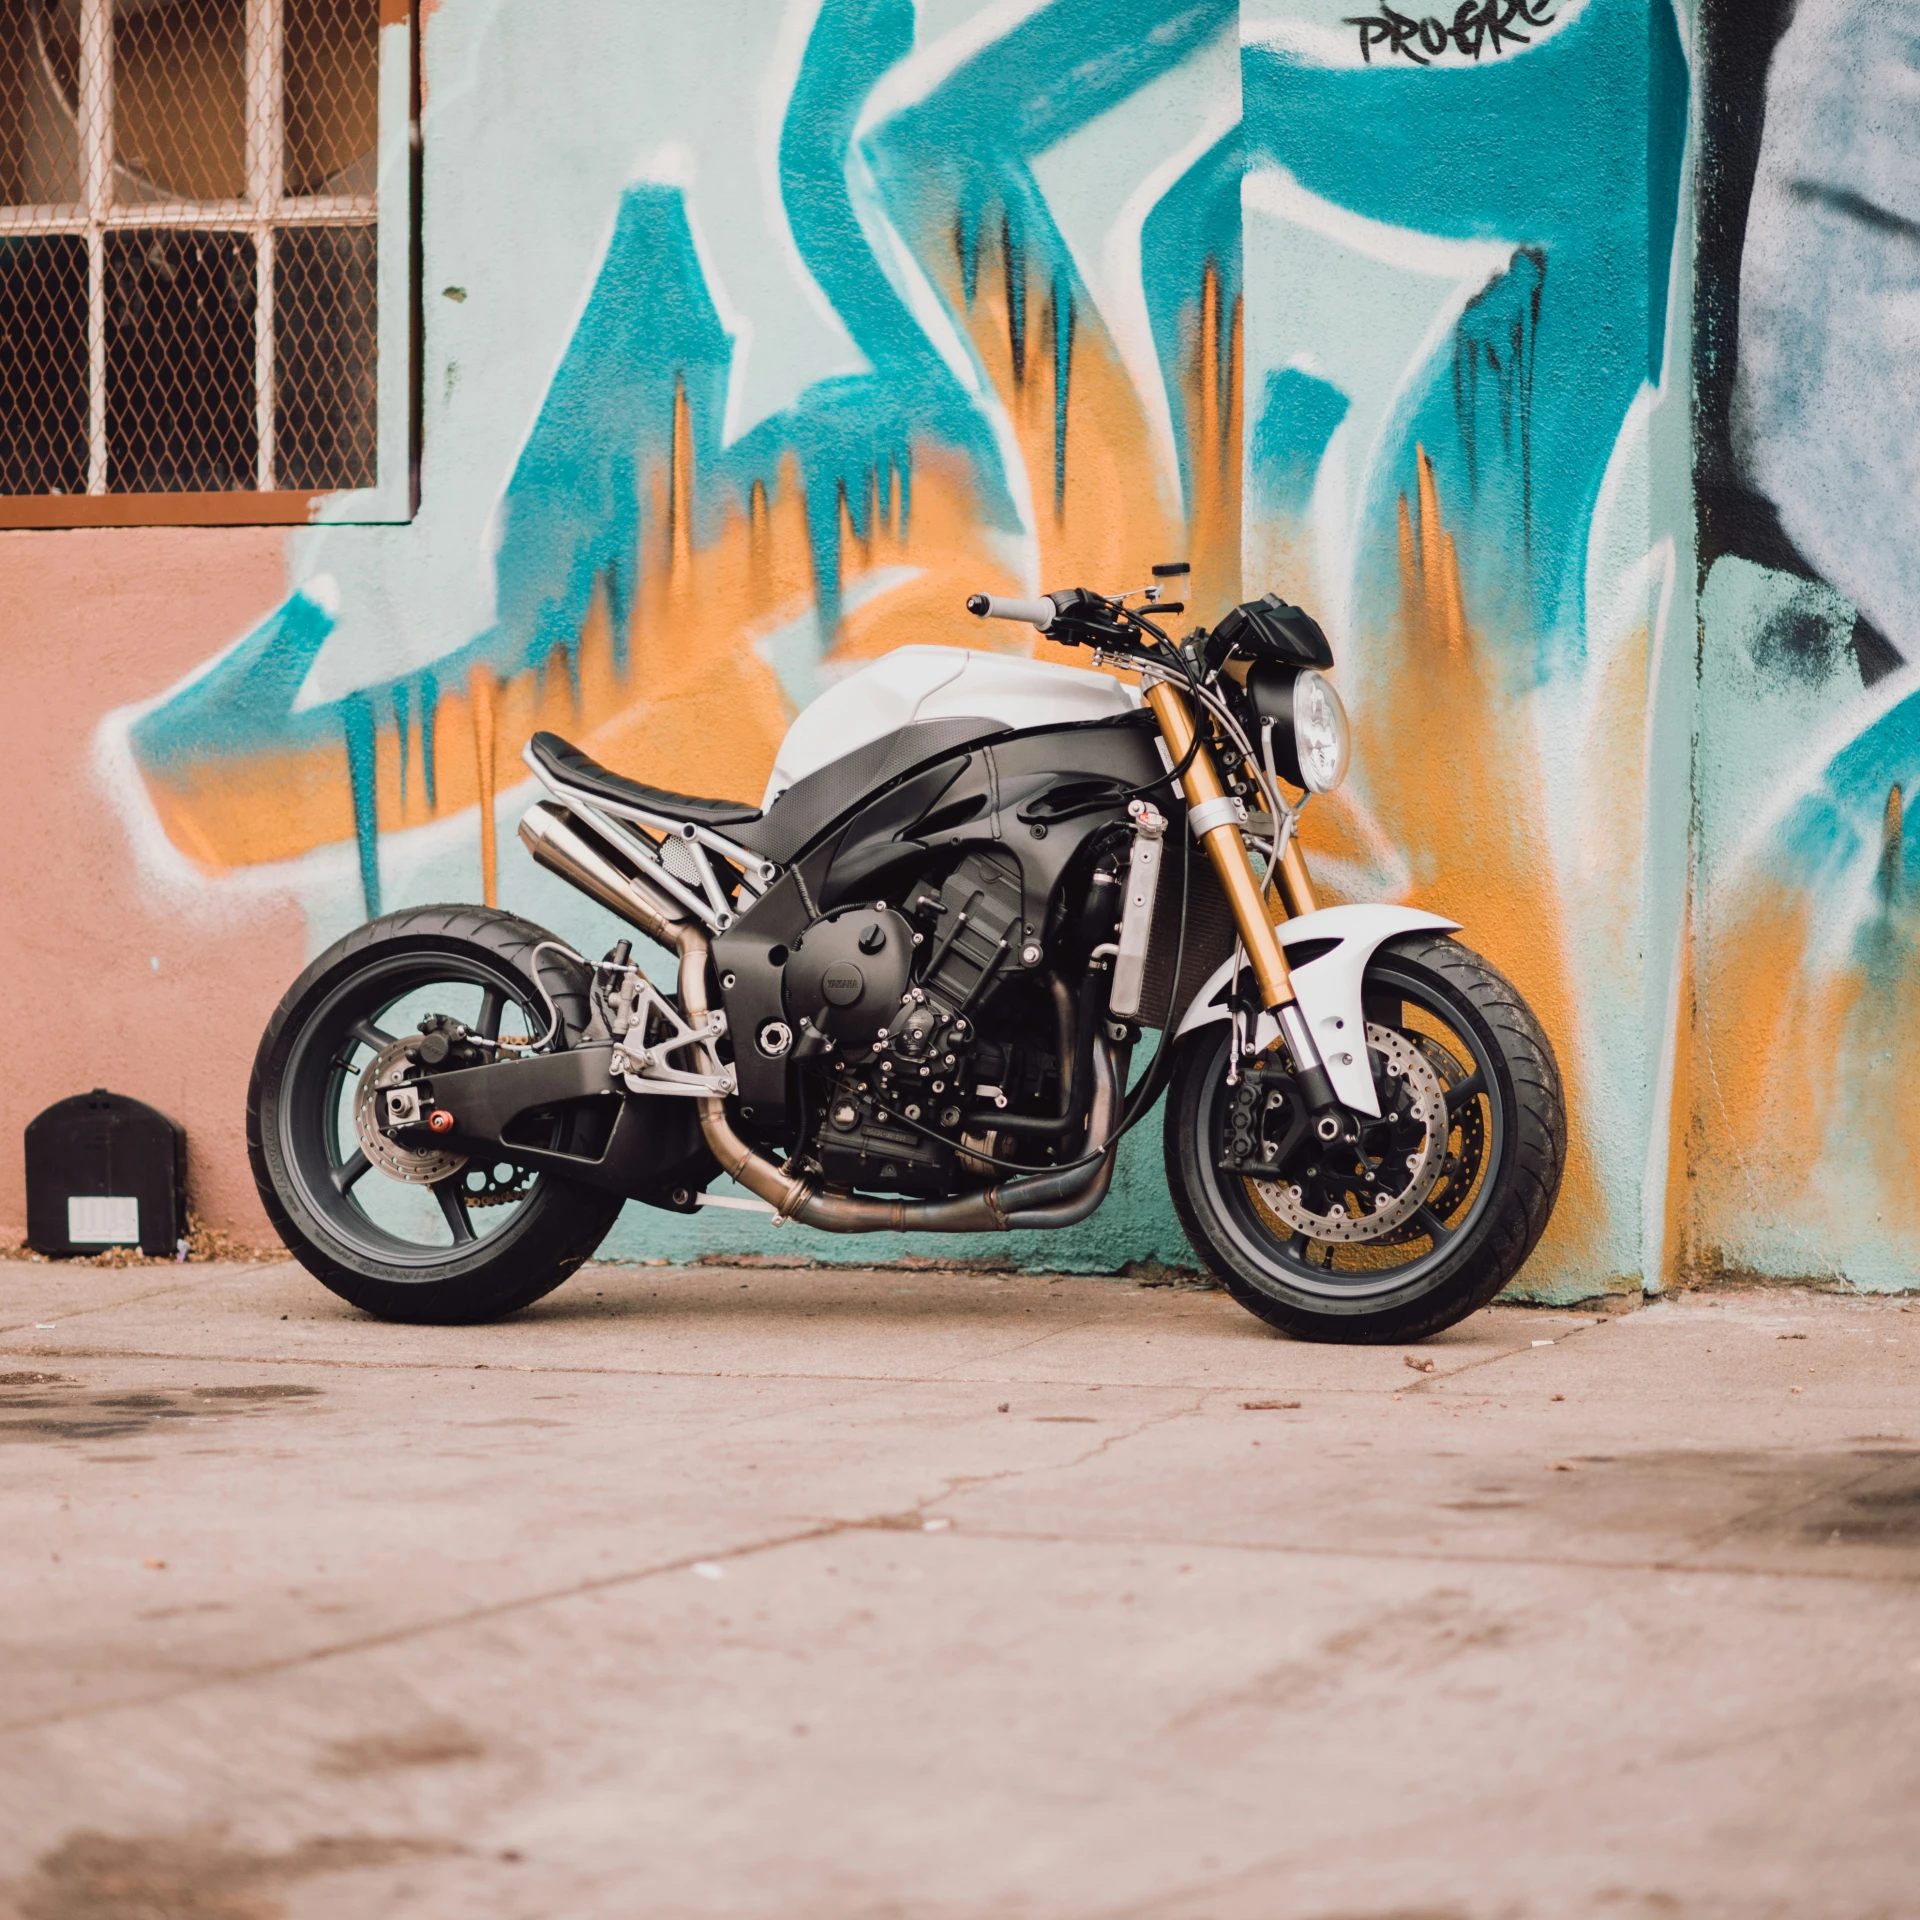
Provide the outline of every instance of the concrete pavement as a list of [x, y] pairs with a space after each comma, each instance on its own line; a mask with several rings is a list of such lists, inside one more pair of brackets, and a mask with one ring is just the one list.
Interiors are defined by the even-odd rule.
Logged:
[[1313, 1348], [1280, 1340], [1216, 1293], [1015, 1274], [594, 1267], [513, 1323], [462, 1331], [389, 1328], [358, 1317], [289, 1266], [102, 1269], [0, 1264], [0, 1913], [26, 1920], [775, 1915], [808, 1919], [1533, 1920], [1546, 1916], [1920, 1916], [1920, 1303], [1757, 1292], [1689, 1295], [1617, 1317], [1496, 1308], [1418, 1350]]

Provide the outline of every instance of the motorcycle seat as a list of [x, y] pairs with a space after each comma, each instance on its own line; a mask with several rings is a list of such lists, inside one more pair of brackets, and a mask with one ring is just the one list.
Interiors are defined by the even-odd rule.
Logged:
[[640, 808], [676, 821], [688, 821], [722, 831], [756, 822], [763, 816], [759, 808], [741, 802], [697, 797], [648, 786], [608, 769], [559, 736], [545, 731], [534, 734], [529, 743], [530, 754], [554, 777], [606, 802]]

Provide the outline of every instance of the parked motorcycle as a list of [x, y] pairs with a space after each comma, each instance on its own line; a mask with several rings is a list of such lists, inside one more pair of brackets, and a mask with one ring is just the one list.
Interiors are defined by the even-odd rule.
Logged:
[[[651, 973], [627, 938], [597, 961], [513, 914], [468, 905], [407, 908], [358, 929], [317, 958], [287, 992], [260, 1042], [247, 1108], [250, 1157], [263, 1202], [289, 1248], [326, 1286], [387, 1319], [453, 1324], [507, 1314], [550, 1292], [593, 1253], [629, 1199], [677, 1212], [731, 1204], [836, 1233], [1055, 1229], [1086, 1219], [1108, 1194], [1119, 1138], [1164, 1096], [1165, 1178], [1193, 1250], [1245, 1308], [1296, 1337], [1359, 1342], [1419, 1339], [1477, 1310], [1514, 1276], [1549, 1221], [1566, 1153], [1562, 1090], [1550, 1043], [1516, 991], [1438, 915], [1395, 904], [1318, 906], [1296, 830], [1302, 808], [1346, 775], [1350, 736], [1324, 633], [1306, 613], [1270, 594], [1175, 642], [1168, 565], [1140, 591], [970, 598], [968, 609], [1091, 651], [1095, 671], [958, 648], [907, 646], [840, 680], [795, 719], [759, 806], [679, 795], [621, 777], [549, 732], [534, 735], [524, 757], [546, 794], [519, 826], [530, 854], [674, 957]], [[1133, 1070], [1144, 1029], [1160, 1034], [1150, 1065]]]

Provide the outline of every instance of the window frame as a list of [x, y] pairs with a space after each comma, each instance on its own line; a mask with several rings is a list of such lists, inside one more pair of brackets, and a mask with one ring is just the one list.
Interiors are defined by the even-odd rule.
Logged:
[[[80, 131], [83, 204], [51, 223], [46, 208], [0, 208], [0, 233], [80, 234], [89, 240], [89, 491], [84, 494], [0, 494], [0, 530], [95, 527], [389, 524], [409, 521], [417, 509], [419, 86], [416, 0], [379, 0], [375, 210], [375, 484], [361, 489], [130, 493], [105, 492], [105, 339], [103, 264], [105, 233], [140, 228], [245, 233], [256, 245], [255, 370], [274, 366], [272, 230], [298, 226], [341, 225], [338, 203], [284, 201], [277, 192], [282, 122], [279, 0], [245, 0], [250, 73], [264, 70], [270, 110], [257, 120], [250, 114], [247, 158], [250, 192], [247, 201], [188, 204], [159, 209], [150, 204], [113, 205], [110, 148], [91, 128], [100, 94], [82, 82]], [[103, 28], [109, 63], [106, 93], [110, 102], [112, 0], [81, 0], [82, 59], [97, 58]], [[271, 382], [255, 382], [261, 471], [272, 459], [274, 398]]]

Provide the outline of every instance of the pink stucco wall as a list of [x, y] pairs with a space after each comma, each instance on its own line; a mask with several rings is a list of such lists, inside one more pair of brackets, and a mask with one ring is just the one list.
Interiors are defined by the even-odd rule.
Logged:
[[207, 659], [209, 632], [240, 635], [285, 593], [284, 530], [149, 529], [0, 534], [0, 634], [8, 680], [0, 711], [0, 758], [10, 802], [0, 856], [11, 1045], [0, 1093], [0, 1236], [18, 1240], [26, 1222], [21, 1129], [49, 1102], [100, 1085], [153, 1103], [188, 1129], [190, 1204], [214, 1221], [255, 1240], [269, 1237], [246, 1167], [242, 1116], [251, 1054], [270, 1009], [302, 963], [304, 922], [298, 907], [253, 904], [231, 919], [173, 901], [139, 873], [126, 827], [94, 767], [94, 731], [110, 709], [150, 697]]

